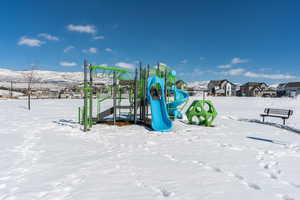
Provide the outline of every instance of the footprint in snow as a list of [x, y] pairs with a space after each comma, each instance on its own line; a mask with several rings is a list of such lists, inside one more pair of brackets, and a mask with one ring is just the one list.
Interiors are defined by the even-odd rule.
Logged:
[[165, 197], [168, 197], [173, 195], [173, 193], [169, 191], [164, 188], [161, 188], [160, 190], [161, 194]]
[[294, 187], [299, 188], [300, 188], [300, 184], [292, 183], [294, 182], [289, 182], [288, 184]]
[[170, 160], [173, 161], [179, 161], [172, 156], [172, 155], [167, 154], [163, 155]]
[[281, 199], [286, 200], [296, 200], [288, 195], [279, 195]]
[[244, 180], [244, 177], [240, 175], [236, 174], [234, 175], [235, 177], [236, 178], [240, 180]]
[[251, 183], [246, 183], [246, 184], [249, 188], [257, 190], [261, 190], [261, 189], [257, 184]]
[[265, 163], [261, 162], [260, 165], [262, 167], [265, 169], [269, 169], [273, 168], [273, 167], [278, 165], [280, 163], [273, 161], [275, 162]]
[[278, 176], [277, 175], [273, 173], [269, 173], [268, 176], [269, 178], [274, 179], [278, 179]]
[[222, 172], [222, 170], [221, 169], [217, 167], [213, 167], [212, 169], [217, 172]]
[[197, 164], [201, 166], [206, 165], [206, 163], [202, 161], [199, 161], [195, 160], [193, 161], [192, 162], [192, 163]]
[[236, 146], [231, 145], [233, 144], [219, 143], [218, 146], [225, 148], [227, 148], [231, 150], [241, 151], [244, 149]]

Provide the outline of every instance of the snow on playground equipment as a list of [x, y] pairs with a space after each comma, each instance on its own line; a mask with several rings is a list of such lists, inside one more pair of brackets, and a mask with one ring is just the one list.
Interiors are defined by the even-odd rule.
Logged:
[[[169, 117], [181, 118], [182, 116], [179, 106], [187, 103], [188, 98], [188, 94], [182, 90], [178, 90], [175, 86], [176, 80], [176, 72], [165, 65], [159, 63], [157, 66], [151, 67], [149, 66], [143, 70], [141, 63], [140, 64], [139, 71], [137, 68], [134, 72], [114, 67], [100, 66], [96, 66], [89, 64], [85, 60], [84, 65], [84, 87], [80, 89], [84, 92], [84, 103], [83, 108], [80, 108], [78, 113], [79, 123], [83, 125], [85, 131], [90, 130], [93, 125], [99, 123], [107, 123], [111, 118], [107, 118], [112, 115], [112, 120], [110, 123], [115, 125], [119, 122], [128, 122], [136, 124], [149, 125], [150, 120], [148, 107], [150, 104], [151, 110], [151, 122], [150, 124], [153, 130], [160, 131], [168, 131], [172, 129], [172, 122]], [[96, 76], [101, 74], [102, 77], [107, 73], [107, 77], [112, 80], [113, 83], [99, 90], [94, 87], [95, 79], [100, 78]], [[113, 99], [113, 106], [103, 111], [101, 109], [101, 103], [109, 99]], [[93, 103], [95, 94], [96, 94], [97, 112], [96, 117], [93, 116]], [[122, 105], [122, 100], [127, 100], [127, 105]], [[172, 92], [174, 95], [174, 102], [170, 96]], [[103, 97], [103, 93], [108, 94]]]
[[209, 100], [195, 100], [189, 107], [186, 112], [186, 115], [188, 119], [189, 123], [194, 124], [209, 126], [212, 126], [212, 123], [215, 118], [216, 118], [217, 114], [216, 110], [211, 101]]

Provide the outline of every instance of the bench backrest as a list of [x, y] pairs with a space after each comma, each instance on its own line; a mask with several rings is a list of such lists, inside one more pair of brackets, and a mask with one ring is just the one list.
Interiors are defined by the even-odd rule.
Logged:
[[269, 108], [265, 108], [264, 113], [268, 114], [268, 115], [272, 114], [274, 115], [287, 116], [289, 117], [290, 116], [294, 113], [293, 112], [292, 110], [281, 109]]

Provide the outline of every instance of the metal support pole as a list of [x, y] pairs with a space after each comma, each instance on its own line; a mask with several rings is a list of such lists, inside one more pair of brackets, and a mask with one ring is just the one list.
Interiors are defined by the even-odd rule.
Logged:
[[136, 125], [137, 121], [137, 99], [138, 87], [138, 83], [137, 79], [138, 73], [137, 68], [135, 71], [135, 75], [134, 90], [134, 122]]
[[81, 124], [81, 108], [79, 106], [78, 111], [78, 123]]
[[100, 118], [100, 92], [97, 92], [96, 96], [97, 94], [97, 119], [99, 122]]
[[87, 118], [87, 108], [88, 104], [87, 87], [88, 87], [87, 80], [87, 71], [88, 65], [86, 60], [84, 60], [84, 102], [83, 115], [83, 119], [84, 131], [85, 133], [88, 129], [87, 124], [88, 119]]
[[13, 89], [13, 82], [11, 80], [10, 91], [10, 98], [14, 97], [13, 96], [12, 87]]
[[164, 83], [165, 81], [164, 88], [164, 93], [165, 97], [164, 95], [165, 101], [167, 101], [167, 73], [165, 70], [164, 75]]
[[138, 92], [140, 89], [141, 93], [140, 95], [141, 95], [139, 99], [140, 99], [140, 107], [139, 105], [140, 109], [140, 119], [142, 122], [143, 118], [143, 108], [142, 110], [143, 104], [143, 89], [142, 91], [143, 87], [142, 88], [143, 84], [143, 80], [142, 79], [143, 75], [142, 68], [142, 64], [143, 63], [139, 62], [139, 84], [140, 82], [139, 87], [139, 88]]
[[116, 122], [116, 113], [117, 115], [116, 109], [116, 105], [117, 107], [116, 103], [117, 93], [116, 95], [117, 91], [116, 85], [117, 87], [116, 80], [116, 73], [114, 70], [113, 75], [113, 123], [115, 126]]
[[90, 122], [89, 126], [91, 127], [93, 123], [93, 68], [92, 70], [91, 65], [89, 65], [90, 69], [90, 75], [89, 73], [90, 77], [90, 87], [89, 87], [90, 89], [89, 94], [90, 92], [89, 99], [89, 124]]
[[147, 85], [147, 69], [146, 67], [143, 71], [143, 80], [144, 78], [143, 87], [143, 120], [145, 124], [146, 121], [146, 109], [147, 105], [146, 101]]
[[[150, 75], [150, 67], [149, 63], [147, 67], [146, 80], [146, 92], [147, 92], [149, 88], [148, 87], [148, 79]], [[146, 117], [148, 118], [149, 111], [148, 102], [147, 100], [146, 102]]]

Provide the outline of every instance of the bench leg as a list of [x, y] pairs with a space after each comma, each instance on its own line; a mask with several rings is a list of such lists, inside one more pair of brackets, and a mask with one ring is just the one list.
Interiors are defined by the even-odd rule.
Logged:
[[283, 118], [283, 125], [285, 125], [285, 118]]
[[265, 122], [265, 117], [263, 115], [262, 119], [263, 117], [263, 122]]

